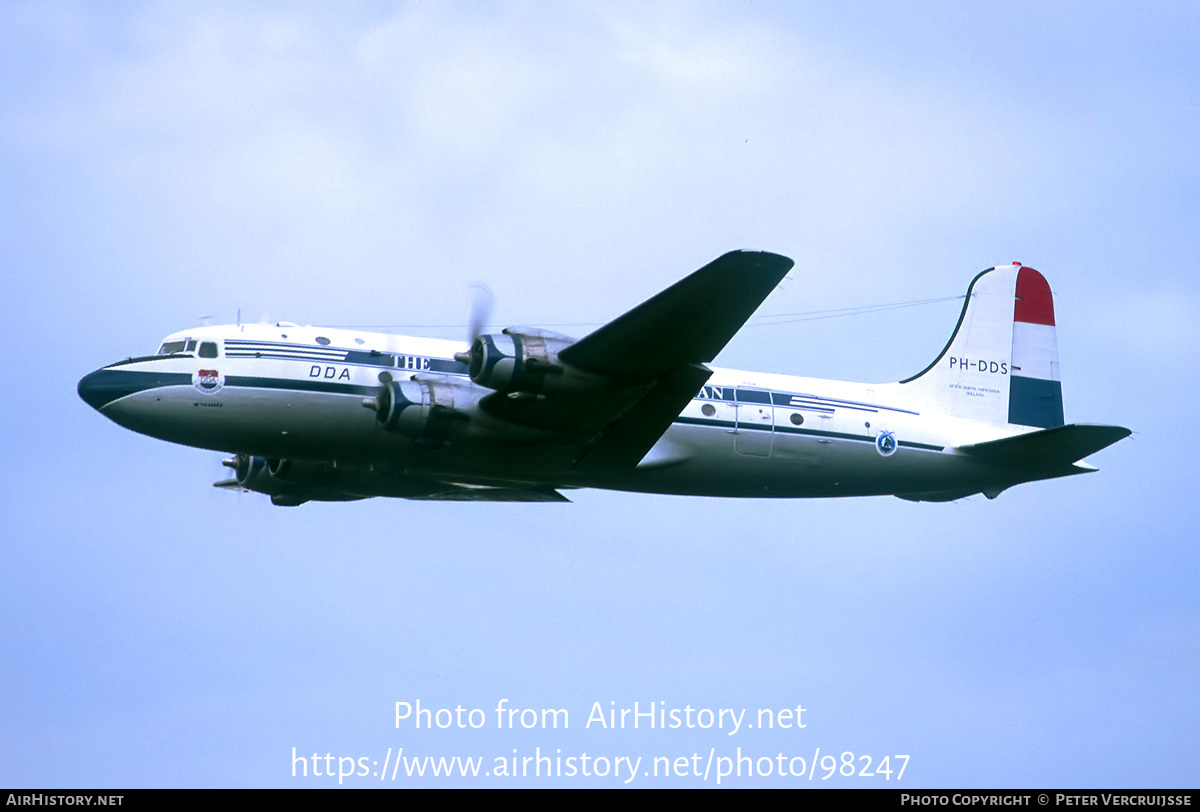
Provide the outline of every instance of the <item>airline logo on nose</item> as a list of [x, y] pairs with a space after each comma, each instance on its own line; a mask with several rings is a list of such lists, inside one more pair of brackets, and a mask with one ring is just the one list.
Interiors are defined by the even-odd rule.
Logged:
[[213, 394], [220, 390], [224, 383], [224, 378], [218, 370], [204, 369], [200, 369], [193, 378], [193, 385], [201, 392], [207, 394]]

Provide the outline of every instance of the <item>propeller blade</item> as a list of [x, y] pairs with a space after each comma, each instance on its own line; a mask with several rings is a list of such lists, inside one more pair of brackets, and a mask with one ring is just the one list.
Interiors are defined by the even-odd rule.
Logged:
[[489, 287], [481, 282], [475, 282], [470, 285], [471, 294], [471, 312], [469, 324], [468, 342], [473, 344], [475, 340], [480, 336], [490, 320], [495, 301], [495, 297]]

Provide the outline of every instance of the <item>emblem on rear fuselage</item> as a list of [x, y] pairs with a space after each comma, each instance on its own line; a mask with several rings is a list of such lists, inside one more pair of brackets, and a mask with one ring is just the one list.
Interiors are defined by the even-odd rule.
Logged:
[[893, 432], [887, 431], [880, 431], [876, 438], [875, 443], [877, 450], [881, 455], [886, 457], [894, 454], [897, 449], [898, 445]]
[[224, 384], [224, 377], [218, 370], [208, 369], [200, 369], [193, 377], [193, 385], [201, 392], [205, 394], [213, 394], [220, 390]]

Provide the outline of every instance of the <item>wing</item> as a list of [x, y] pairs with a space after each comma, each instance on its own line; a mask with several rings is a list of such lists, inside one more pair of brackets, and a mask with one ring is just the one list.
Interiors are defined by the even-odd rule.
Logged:
[[563, 452], [570, 467], [617, 469], [635, 466], [672, 423], [712, 373], [704, 364], [711, 362], [792, 267], [791, 259], [773, 253], [736, 251], [723, 256], [558, 353], [561, 361], [614, 382], [610, 388], [585, 393], [556, 394], [534, 399], [516, 398], [500, 393], [487, 396], [480, 405], [491, 414], [514, 423], [549, 430], [564, 437]]
[[478, 486], [464, 484], [447, 484], [446, 489], [427, 495], [407, 498], [419, 501], [533, 502], [543, 503], [554, 502], [571, 502], [568, 498], [552, 488], [510, 488]]
[[681, 365], [711, 362], [794, 265], [792, 259], [767, 252], [734, 251], [724, 255], [562, 351], [559, 358], [581, 369], [611, 378], [646, 383]]

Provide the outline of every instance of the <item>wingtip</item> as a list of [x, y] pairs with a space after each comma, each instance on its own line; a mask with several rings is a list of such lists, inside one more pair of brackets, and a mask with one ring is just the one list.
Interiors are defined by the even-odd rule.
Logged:
[[789, 266], [794, 265], [794, 260], [787, 256], [770, 251], [759, 249], [736, 249], [725, 254], [726, 257], [737, 256], [745, 256], [750, 255], [759, 257], [767, 261], [785, 263]]
[[713, 265], [725, 263], [735, 263], [742, 272], [754, 272], [759, 271], [777, 276], [781, 279], [795, 265], [794, 260], [786, 256], [768, 251], [753, 249], [738, 249], [726, 253], [714, 261]]
[[1110, 439], [1105, 447], [1106, 447], [1129, 437], [1133, 435], [1134, 431], [1132, 429], [1122, 426], [1103, 424], [1080, 423], [1075, 425], [1102, 432]]

